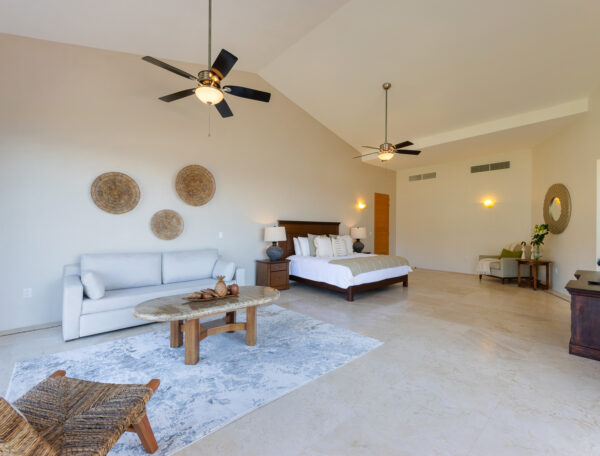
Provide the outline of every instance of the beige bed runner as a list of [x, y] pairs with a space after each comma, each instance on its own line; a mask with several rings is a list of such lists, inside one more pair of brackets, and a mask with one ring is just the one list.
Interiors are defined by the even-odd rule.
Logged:
[[349, 258], [334, 260], [330, 260], [329, 263], [344, 266], [350, 269], [353, 276], [368, 272], [390, 268], [409, 265], [408, 261], [404, 257], [396, 256], [379, 255], [374, 256], [355, 258]]

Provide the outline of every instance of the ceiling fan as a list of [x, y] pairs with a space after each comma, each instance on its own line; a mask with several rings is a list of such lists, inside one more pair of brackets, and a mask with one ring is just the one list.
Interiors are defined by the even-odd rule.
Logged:
[[212, 0], [209, 0], [208, 11], [209, 18], [208, 29], [208, 70], [202, 70], [196, 76], [150, 56], [146, 56], [142, 58], [144, 60], [176, 74], [194, 81], [198, 86], [160, 97], [159, 99], [166, 102], [172, 102], [194, 94], [202, 102], [209, 105], [214, 105], [223, 118], [234, 116], [232, 112], [224, 98], [224, 92], [235, 96], [263, 102], [270, 102], [270, 93], [244, 87], [229, 85], [221, 87], [220, 83], [227, 75], [235, 64], [238, 58], [223, 48], [211, 66], [211, 38], [212, 16]]
[[388, 142], [387, 134], [388, 114], [388, 91], [391, 87], [391, 83], [387, 82], [382, 86], [385, 91], [385, 142], [378, 147], [370, 146], [363, 146], [361, 147], [378, 150], [374, 152], [357, 156], [352, 158], [359, 158], [375, 154], [378, 154], [378, 158], [382, 161], [386, 161], [391, 160], [395, 155], [393, 154], [419, 155], [422, 151], [403, 149], [414, 144], [410, 141], [404, 141], [394, 145]]

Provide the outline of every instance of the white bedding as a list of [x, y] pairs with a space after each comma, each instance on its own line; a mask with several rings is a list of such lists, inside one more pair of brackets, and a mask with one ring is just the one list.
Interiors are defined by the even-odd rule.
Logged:
[[351, 286], [378, 281], [394, 277], [403, 276], [412, 271], [411, 266], [401, 266], [363, 273], [354, 277], [349, 268], [341, 265], [328, 263], [330, 260], [348, 258], [370, 256], [376, 256], [368, 254], [355, 254], [345, 257], [330, 257], [321, 258], [317, 257], [292, 255], [287, 258], [291, 261], [290, 266], [290, 275], [293, 275], [314, 281], [323, 282], [345, 289]]

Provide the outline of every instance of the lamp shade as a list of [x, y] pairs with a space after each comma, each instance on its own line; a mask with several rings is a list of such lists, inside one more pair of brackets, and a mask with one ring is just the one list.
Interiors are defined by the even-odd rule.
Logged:
[[274, 242], [285, 241], [286, 239], [285, 227], [275, 227], [265, 227], [264, 240], [266, 242]]
[[355, 239], [365, 239], [367, 236], [367, 231], [365, 227], [352, 227], [350, 231], [351, 237]]

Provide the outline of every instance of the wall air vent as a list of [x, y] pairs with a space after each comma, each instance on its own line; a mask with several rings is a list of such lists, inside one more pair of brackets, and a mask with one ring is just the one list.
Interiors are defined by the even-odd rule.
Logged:
[[433, 179], [437, 177], [437, 173], [435, 172], [432, 172], [428, 173], [416, 175], [413, 175], [408, 177], [409, 182], [420, 181], [422, 180]]
[[476, 173], [506, 169], [510, 168], [510, 161], [506, 161], [504, 162], [499, 162], [481, 165], [471, 166], [471, 173]]

